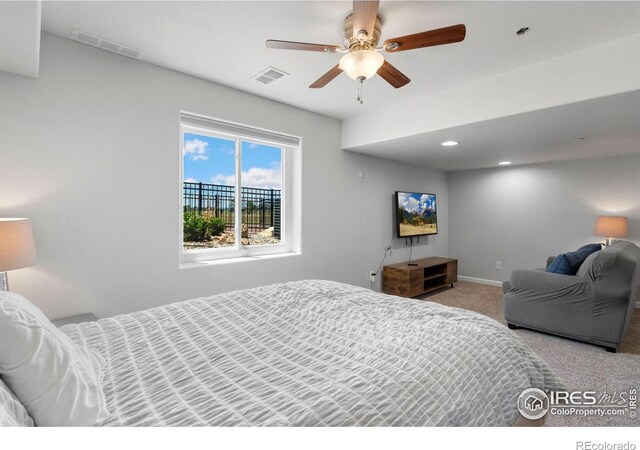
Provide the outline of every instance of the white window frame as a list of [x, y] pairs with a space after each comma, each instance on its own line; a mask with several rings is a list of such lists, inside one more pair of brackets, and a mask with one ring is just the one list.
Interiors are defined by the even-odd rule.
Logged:
[[[291, 136], [189, 113], [180, 112], [180, 169], [179, 233], [180, 265], [212, 261], [237, 260], [241, 258], [252, 258], [261, 256], [299, 253], [300, 215], [300, 155], [301, 141], [299, 137]], [[207, 249], [197, 249], [185, 251], [183, 245], [184, 177], [184, 132], [198, 134], [228, 140], [235, 142], [235, 168], [236, 172], [235, 207], [240, 209], [240, 214], [234, 210], [235, 222], [234, 226], [235, 236], [235, 246]], [[281, 244], [274, 244], [243, 246], [241, 242], [242, 208], [242, 190], [238, 188], [242, 185], [242, 142], [254, 143], [282, 148], [281, 159], [282, 184], [281, 191]]]

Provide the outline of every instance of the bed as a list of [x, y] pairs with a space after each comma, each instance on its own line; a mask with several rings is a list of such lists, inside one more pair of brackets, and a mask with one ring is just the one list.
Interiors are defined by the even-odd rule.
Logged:
[[63, 326], [60, 330], [83, 351], [98, 355], [102, 391], [109, 415], [101, 424], [107, 426], [510, 426], [518, 421], [517, 398], [529, 386], [552, 391], [563, 386], [544, 362], [504, 326], [487, 317], [471, 312], [423, 301], [403, 299], [336, 282], [309, 280], [230, 292], [86, 323]]

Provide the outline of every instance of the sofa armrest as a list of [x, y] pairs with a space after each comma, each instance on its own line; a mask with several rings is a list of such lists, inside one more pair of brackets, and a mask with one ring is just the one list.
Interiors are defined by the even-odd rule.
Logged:
[[555, 293], [561, 291], [567, 293], [567, 291], [583, 291], [587, 284], [585, 280], [581, 277], [551, 273], [535, 270], [514, 270], [511, 275], [510, 282], [510, 290], [520, 290], [543, 293]]
[[592, 335], [595, 293], [591, 284], [582, 277], [565, 275], [532, 270], [516, 270], [512, 272], [509, 284], [510, 288], [505, 294], [503, 300], [503, 309], [505, 320], [510, 324], [577, 338], [584, 340], [590, 340]]

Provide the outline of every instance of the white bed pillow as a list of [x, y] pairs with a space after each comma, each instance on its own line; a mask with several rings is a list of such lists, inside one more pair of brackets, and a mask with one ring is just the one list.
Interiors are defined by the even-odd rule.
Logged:
[[6, 384], [24, 406], [37, 426], [90, 426], [102, 424], [109, 417], [101, 384], [101, 374], [95, 372], [99, 366], [93, 363], [89, 352], [82, 350], [52, 324], [40, 310], [20, 295], [5, 291], [0, 291], [0, 371], [0, 375]]
[[34, 426], [33, 421], [24, 407], [4, 383], [0, 378], [0, 427], [14, 427], [21, 426], [30, 427]]

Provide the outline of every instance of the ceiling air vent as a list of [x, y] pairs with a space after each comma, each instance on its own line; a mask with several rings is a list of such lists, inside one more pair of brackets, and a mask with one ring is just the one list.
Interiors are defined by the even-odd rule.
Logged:
[[268, 84], [288, 74], [288, 73], [270, 66], [250, 78], [254, 79], [264, 84]]
[[72, 29], [71, 36], [72, 39], [86, 44], [112, 52], [135, 59], [142, 59], [144, 55], [144, 52], [131, 47], [120, 44], [116, 42], [99, 37], [76, 29]]

